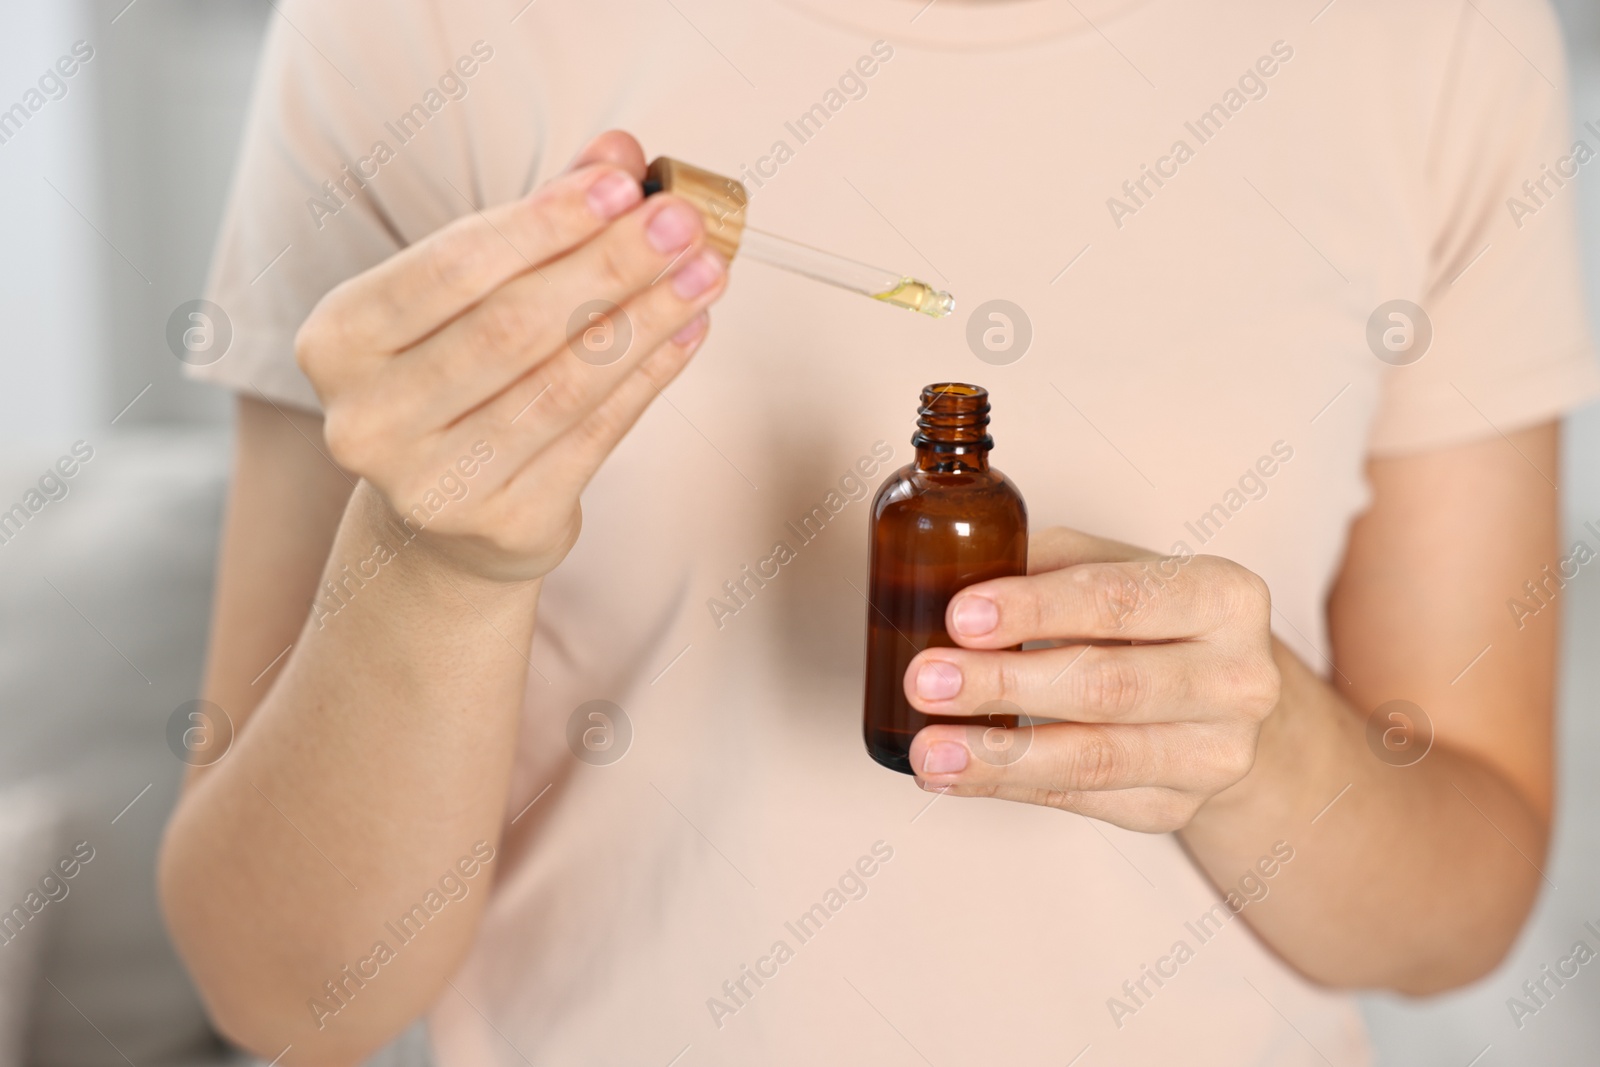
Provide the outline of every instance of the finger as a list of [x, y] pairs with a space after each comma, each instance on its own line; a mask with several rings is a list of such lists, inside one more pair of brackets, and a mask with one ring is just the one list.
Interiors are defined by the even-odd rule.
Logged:
[[1134, 545], [1099, 537], [1080, 531], [1062, 527], [1052, 527], [1034, 534], [1030, 539], [1028, 558], [1028, 573], [1033, 574], [1088, 562], [1122, 561], [1158, 558], [1158, 554]]
[[1004, 648], [1032, 640], [1167, 640], [1203, 637], [1234, 621], [1266, 615], [1271, 601], [1264, 582], [1244, 568], [1215, 556], [1176, 556], [1144, 560], [1079, 564], [1037, 574], [988, 580], [963, 589], [952, 600], [946, 611], [946, 627], [953, 640], [972, 648]]
[[[903, 681], [907, 699], [916, 709], [930, 715], [987, 715], [1000, 701], [1032, 716], [1107, 723], [1148, 723], [1182, 721], [1209, 721], [1233, 710], [1240, 690], [1213, 683], [1215, 651], [1192, 641], [1134, 646], [1075, 645], [1025, 651], [984, 651], [937, 647], [918, 654], [909, 664]], [[1264, 691], [1276, 681], [1265, 662], [1259, 686]]]
[[628, 331], [627, 352], [604, 349], [592, 354], [578, 341], [567, 344], [466, 420], [492, 429], [515, 467], [522, 464], [594, 412], [613, 390], [665, 344], [686, 344], [697, 337], [681, 333], [688, 327], [694, 335], [705, 333], [704, 311], [722, 295], [727, 283], [726, 266], [717, 253], [704, 249], [662, 283], [648, 287], [613, 314], [611, 345], [619, 346], [615, 331]]
[[579, 245], [642, 200], [642, 187], [631, 173], [610, 163], [598, 163], [556, 177], [523, 198], [457, 219], [329, 293], [326, 321], [338, 321], [341, 336], [337, 340], [347, 354], [356, 351], [396, 352], [407, 347], [473, 306], [515, 276], [533, 271], [549, 260]]
[[[664, 275], [690, 269], [705, 241], [701, 214], [682, 198], [661, 193], [617, 220], [585, 244], [547, 264], [539, 274], [526, 274], [511, 280], [445, 328], [395, 359], [384, 386], [396, 417], [426, 425], [446, 423], [478, 407], [553, 355], [571, 354], [570, 342], [595, 326], [595, 314], [610, 320], [615, 311]], [[610, 323], [613, 329], [636, 329], [626, 313]], [[692, 317], [692, 310], [671, 329]]]
[[1064, 723], [1006, 728], [939, 724], [925, 727], [913, 740], [908, 759], [929, 788], [956, 785], [971, 789], [1004, 789], [1041, 796], [1053, 793], [1074, 793], [1158, 787], [1210, 795], [1242, 779], [1253, 763], [1256, 731], [1253, 723], [1226, 729], [1183, 723], [1138, 726]]
[[1204, 798], [1181, 791], [1159, 787], [1150, 787], [1094, 792], [1042, 791], [1001, 782], [972, 787], [960, 784], [935, 786], [918, 778], [918, 784], [930, 792], [945, 793], [958, 797], [985, 797], [1061, 809], [1141, 833], [1170, 833], [1188, 825]]
[[[703, 341], [708, 323], [700, 322], [697, 331], [657, 348], [603, 400], [595, 410], [532, 462], [518, 468], [497, 440], [476, 433], [470, 423], [456, 428], [461, 436], [440, 447], [439, 458], [471, 449], [476, 456], [488, 453], [477, 476], [482, 503], [470, 512], [460, 509], [445, 509], [421, 518], [431, 531], [443, 534], [464, 534], [492, 545], [497, 553], [515, 555], [533, 552], [547, 554], [545, 570], [558, 564], [579, 532], [578, 511], [561, 505], [562, 501], [575, 502], [601, 463], [667, 384], [678, 374]], [[482, 472], [496, 472], [498, 484], [489, 483]], [[525, 562], [538, 563], [538, 558], [529, 555]]]
[[525, 462], [499, 491], [505, 506], [514, 512], [538, 510], [547, 506], [548, 499], [580, 495], [598, 468], [666, 386], [676, 377], [704, 342], [710, 321], [702, 319], [679, 340], [670, 340], [658, 346], [637, 368], [627, 375], [589, 413], [530, 462]]
[[595, 163], [606, 162], [623, 169], [642, 183], [646, 173], [647, 165], [644, 152], [636, 138], [624, 131], [613, 129], [599, 134], [580, 151], [567, 166], [566, 170], [570, 171]]

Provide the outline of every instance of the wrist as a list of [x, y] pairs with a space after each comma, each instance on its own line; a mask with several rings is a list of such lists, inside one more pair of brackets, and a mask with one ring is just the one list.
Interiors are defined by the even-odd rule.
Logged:
[[363, 478], [353, 493], [322, 580], [324, 592], [332, 581], [336, 589], [352, 580], [373, 581], [380, 575], [392, 576], [393, 584], [416, 593], [439, 593], [456, 602], [465, 597], [469, 602], [536, 599], [543, 576], [506, 578], [473, 566], [470, 562], [442, 549], [435, 538], [405, 522], [376, 487]]

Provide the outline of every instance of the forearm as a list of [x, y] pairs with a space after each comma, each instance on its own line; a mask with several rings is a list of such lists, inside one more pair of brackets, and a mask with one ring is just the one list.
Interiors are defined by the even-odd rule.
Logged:
[[[161, 895], [178, 945], [223, 1030], [270, 1058], [292, 1043], [286, 1063], [354, 1063], [428, 1005], [470, 945], [495, 869], [489, 864], [403, 948], [385, 927], [418, 903], [481, 840], [497, 848], [524, 688], [538, 582], [509, 585], [473, 580], [435, 560], [422, 540], [407, 542], [376, 493], [363, 483], [345, 512], [324, 578], [340, 582], [383, 543], [393, 554], [385, 563], [366, 565], [361, 583], [345, 580], [342, 595], [314, 612], [231, 751], [192, 782], [170, 825], [160, 864]], [[365, 993], [351, 996], [334, 1018], [319, 1017], [308, 1005], [343, 968], [371, 955], [377, 940], [399, 950]]]
[[1279, 705], [1263, 724], [1257, 760], [1247, 777], [1206, 804], [1180, 837], [1218, 887], [1232, 887], [1282, 840], [1294, 849], [1294, 859], [1272, 875], [1267, 896], [1240, 912], [1260, 936], [1290, 964], [1316, 981], [1336, 986], [1390, 988], [1419, 995], [1459, 985], [1489, 971], [1507, 951], [1540, 889], [1548, 822], [1508, 781], [1477, 761], [1437, 744], [1417, 764], [1393, 767], [1377, 758], [1365, 742], [1365, 717], [1278, 643], [1274, 645], [1284, 684]]

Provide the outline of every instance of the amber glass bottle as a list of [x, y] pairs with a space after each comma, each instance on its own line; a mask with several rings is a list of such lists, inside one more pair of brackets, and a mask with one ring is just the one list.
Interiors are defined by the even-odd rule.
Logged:
[[903, 773], [913, 773], [908, 754], [914, 734], [930, 723], [994, 726], [1016, 726], [1015, 716], [996, 716], [989, 720], [924, 715], [912, 708], [905, 697], [904, 680], [911, 658], [927, 647], [954, 646], [943, 625], [947, 606], [955, 592], [979, 581], [1027, 572], [1027, 509], [1015, 484], [988, 464], [993, 441], [987, 431], [990, 408], [985, 388], [946, 382], [923, 388], [912, 462], [891, 475], [879, 488], [872, 507], [864, 736], [868, 751], [878, 763]]

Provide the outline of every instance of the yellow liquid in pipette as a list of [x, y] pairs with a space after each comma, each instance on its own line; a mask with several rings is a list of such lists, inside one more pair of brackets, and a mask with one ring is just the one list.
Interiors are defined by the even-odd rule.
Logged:
[[954, 312], [955, 306], [954, 298], [947, 292], [937, 290], [926, 283], [910, 277], [903, 277], [893, 289], [873, 294], [874, 299], [899, 307], [928, 315], [934, 318], [942, 318]]

